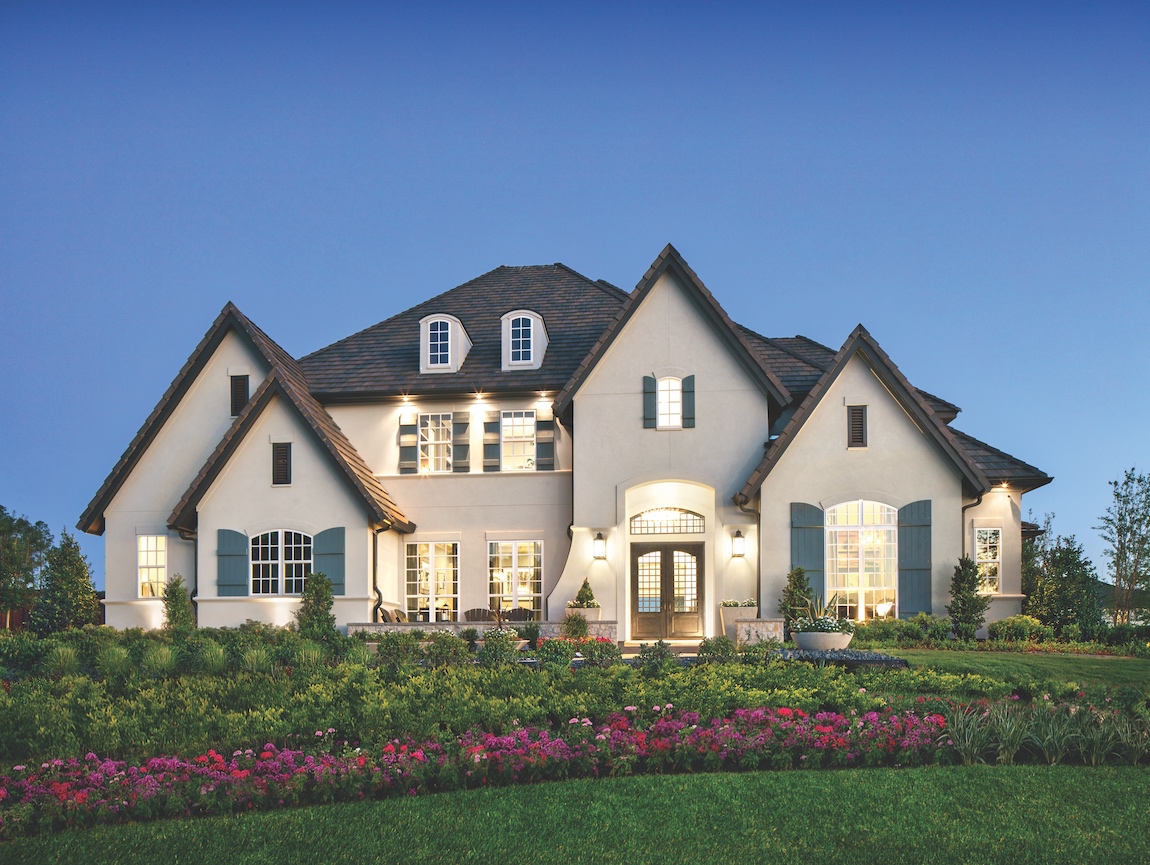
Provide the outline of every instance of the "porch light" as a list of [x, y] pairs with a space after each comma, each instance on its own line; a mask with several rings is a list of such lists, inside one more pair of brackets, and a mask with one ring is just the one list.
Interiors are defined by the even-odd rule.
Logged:
[[606, 542], [603, 536], [602, 532], [598, 532], [593, 540], [593, 555], [596, 560], [606, 560]]
[[742, 530], [737, 530], [732, 538], [732, 557], [745, 557], [745, 539], [741, 531]]

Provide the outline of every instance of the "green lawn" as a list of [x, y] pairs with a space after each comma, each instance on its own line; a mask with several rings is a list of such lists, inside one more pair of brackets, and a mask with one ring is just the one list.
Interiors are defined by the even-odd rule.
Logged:
[[1009, 682], [1050, 679], [1062, 682], [1072, 681], [1082, 683], [1098, 682], [1113, 687], [1129, 685], [1150, 691], [1150, 660], [1124, 657], [998, 652], [902, 649], [877, 649], [882, 652], [906, 659], [914, 667], [925, 667], [952, 673], [976, 673]]
[[1150, 770], [1128, 767], [1088, 768], [1023, 766], [752, 773], [585, 780], [217, 818], [105, 828], [0, 844], [0, 862], [15, 863], [270, 863], [386, 862], [599, 863], [906, 863], [1119, 863], [1150, 862]]

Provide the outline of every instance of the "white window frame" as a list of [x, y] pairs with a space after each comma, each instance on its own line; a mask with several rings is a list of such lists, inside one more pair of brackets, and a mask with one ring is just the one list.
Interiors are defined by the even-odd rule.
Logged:
[[405, 544], [405, 571], [404, 575], [405, 607], [409, 619], [413, 621], [431, 621], [431, 610], [436, 611], [434, 621], [459, 621], [459, 543], [455, 541], [431, 541], [427, 542], [413, 542]]
[[[539, 540], [488, 541], [488, 590], [489, 608], [507, 611], [522, 607], [532, 610], [536, 615], [536, 620], [541, 620], [543, 611], [543, 542]], [[497, 583], [503, 583], [504, 591], [495, 591]]]
[[[536, 410], [505, 410], [500, 413], [500, 471], [535, 471], [537, 466], [536, 462], [537, 432], [537, 419]], [[530, 418], [530, 436], [523, 432], [516, 432], [517, 425], [525, 429]], [[524, 420], [521, 426], [513, 422], [520, 419]], [[510, 435], [508, 420], [512, 422], [510, 426]], [[523, 453], [514, 453], [521, 449]]]
[[[824, 572], [826, 601], [837, 594], [839, 598], [835, 615], [847, 617], [852, 606], [857, 611], [853, 621], [864, 621], [876, 615], [875, 608], [881, 603], [894, 603], [887, 617], [897, 617], [898, 610], [898, 510], [886, 503], [867, 500], [849, 500], [825, 509]], [[857, 571], [833, 567], [840, 559], [840, 533], [856, 533]], [[833, 522], [837, 509], [857, 506], [857, 519], [852, 522]], [[876, 544], [881, 549], [890, 549], [890, 555], [873, 555]], [[884, 582], [876, 585], [869, 575], [880, 574]], [[868, 571], [870, 562], [882, 562], [882, 568]], [[873, 536], [867, 544], [867, 535]], [[880, 593], [884, 600], [876, 599]]]
[[[435, 413], [420, 413], [417, 419], [419, 472], [428, 474], [439, 473], [448, 473], [452, 472], [453, 412], [437, 412]], [[446, 437], [434, 438], [432, 433], [437, 431], [441, 433], [446, 432]], [[439, 423], [438, 427], [431, 426], [435, 422]]]
[[[532, 361], [533, 327], [534, 321], [532, 317], [525, 315], [521, 315], [511, 318], [510, 323], [510, 344], [509, 349], [510, 353], [509, 364], [514, 365], [530, 365]], [[515, 334], [518, 328], [519, 334]]]
[[[979, 575], [979, 593], [990, 595], [1001, 593], [1002, 568], [1002, 527], [974, 527], [975, 543], [975, 560]], [[995, 540], [986, 539], [985, 543], [979, 534], [984, 533], [995, 533]], [[989, 556], [992, 546], [997, 555], [993, 557]]]
[[308, 576], [313, 572], [314, 556], [314, 537], [305, 533], [289, 529], [272, 529], [251, 536], [249, 540], [249, 587], [251, 597], [297, 597], [302, 594]]
[[138, 598], [162, 598], [167, 579], [167, 535], [162, 534], [148, 535], [137, 535], [137, 578]]
[[428, 322], [428, 341], [426, 362], [427, 368], [447, 368], [451, 366], [451, 322], [444, 318], [435, 318]]
[[[501, 320], [501, 365], [503, 372], [524, 369], [539, 369], [548, 345], [548, 337], [542, 317], [536, 312], [524, 308], [505, 313]], [[526, 339], [528, 343], [526, 356], [522, 352], [524, 347], [520, 344], [520, 357], [515, 359], [515, 323], [526, 319], [527, 325]], [[525, 338], [521, 330], [519, 339]]]
[[683, 408], [682, 377], [668, 376], [657, 379], [656, 429], [682, 429]]

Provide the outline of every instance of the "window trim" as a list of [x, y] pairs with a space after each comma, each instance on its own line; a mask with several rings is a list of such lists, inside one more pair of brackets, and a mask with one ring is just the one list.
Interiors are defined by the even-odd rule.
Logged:
[[[167, 534], [137, 534], [137, 598], [162, 601], [164, 588], [167, 584], [168, 570], [168, 561]], [[161, 577], [158, 583], [158, 592], [154, 594], [145, 594], [143, 590], [145, 582], [142, 578], [142, 573], [145, 569], [160, 571]], [[162, 541], [162, 549], [150, 550], [144, 550], [140, 548], [141, 541], [149, 540], [147, 539]], [[146, 553], [155, 554], [161, 557], [161, 563], [141, 563], [140, 558]], [[147, 580], [148, 585], [154, 584], [154, 580]]]
[[[504, 313], [501, 319], [501, 369], [505, 372], [510, 371], [540, 368], [548, 345], [548, 337], [546, 327], [541, 314], [529, 309], [516, 309]], [[525, 319], [529, 324], [528, 338], [530, 357], [526, 359], [513, 360], [514, 322]]]
[[[300, 597], [306, 584], [307, 577], [314, 572], [314, 536], [305, 532], [282, 528], [266, 530], [248, 537], [248, 579], [249, 597]], [[254, 552], [257, 547], [266, 548], [271, 544], [259, 544], [260, 540], [272, 534], [276, 535], [275, 558], [255, 559]], [[309, 558], [287, 559], [285, 555], [285, 547], [304, 547], [310, 554]], [[272, 591], [258, 591], [257, 580], [274, 581], [276, 588]], [[274, 576], [261, 576], [257, 578], [255, 570], [257, 566], [272, 566]], [[288, 565], [304, 565], [303, 575], [288, 577]], [[302, 581], [299, 592], [287, 591], [288, 579]], [[288, 543], [288, 534], [302, 538], [300, 543]]]
[[[410, 621], [425, 621], [411, 616], [418, 617], [420, 608], [418, 604], [419, 599], [427, 598], [428, 622], [431, 623], [430, 612], [433, 609], [439, 610], [438, 604], [439, 600], [448, 600], [449, 618], [434, 621], [459, 621], [460, 611], [459, 577], [460, 545], [459, 541], [411, 541], [404, 544], [404, 570], [403, 575], [404, 607]], [[441, 593], [435, 591], [436, 580], [434, 576], [436, 569], [437, 547], [451, 547], [453, 551], [445, 554], [452, 560], [451, 575], [452, 591]], [[422, 565], [425, 556], [420, 551], [419, 547], [425, 547], [428, 566], [428, 592], [410, 594], [412, 555]], [[419, 577], [417, 571], [415, 583], [418, 590], [419, 584]]]
[[[528, 472], [537, 470], [538, 418], [536, 410], [532, 409], [513, 409], [500, 411], [500, 472]], [[514, 421], [514, 415], [522, 415], [525, 420], [529, 414], [531, 421], [531, 455], [528, 460], [529, 465], [522, 467], [509, 467], [507, 463], [506, 446], [508, 442], [505, 420], [511, 415]], [[525, 436], [522, 441], [526, 441]]]
[[[516, 315], [510, 319], [509, 366], [530, 366], [533, 361], [533, 343], [534, 319], [527, 315]], [[520, 325], [520, 335], [516, 338], [516, 326], [521, 322], [526, 324], [525, 335], [523, 325]], [[515, 343], [517, 338], [521, 344], [517, 350]], [[520, 357], [516, 359], [515, 354], [518, 349]]]
[[[453, 469], [454, 414], [451, 410], [444, 412], [424, 412], [418, 414], [416, 423], [417, 433], [417, 445], [418, 473], [423, 474], [443, 474], [452, 473]], [[434, 441], [425, 438], [425, 429], [430, 431], [430, 426], [425, 427], [425, 419], [430, 423], [432, 418], [438, 419], [441, 424], [446, 418], [446, 439]], [[434, 447], [443, 447], [445, 454], [445, 467], [441, 468], [428, 467], [432, 458], [429, 450]]]
[[[487, 589], [488, 607], [492, 609], [495, 603], [505, 598], [509, 600], [509, 606], [499, 606], [506, 611], [513, 610], [524, 606], [521, 602], [526, 598], [531, 605], [526, 608], [539, 615], [537, 621], [543, 618], [544, 543], [542, 539], [525, 538], [513, 540], [488, 540]], [[525, 596], [520, 594], [520, 572], [524, 570], [534, 570], [534, 567], [524, 569], [520, 564], [520, 545], [533, 544], [537, 549], [530, 555], [538, 557], [538, 579], [539, 593], [530, 592]], [[495, 571], [492, 562], [495, 556], [503, 554], [493, 549], [504, 544], [511, 545], [510, 594], [505, 593], [493, 594], [491, 590]]]
[[[1002, 565], [1003, 561], [1002, 548], [1003, 531], [1001, 526], [985, 526], [983, 527], [974, 527], [974, 540], [975, 564], [979, 571], [979, 581], [978, 594], [985, 595], [998, 595], [1002, 593]], [[979, 532], [997, 532], [996, 546], [998, 555], [992, 559], [981, 559]], [[997, 566], [997, 576], [993, 578], [997, 583], [997, 589], [987, 589], [984, 585], [986, 581], [981, 572], [984, 564]]]
[[[837, 594], [842, 598], [845, 591], [857, 598], [857, 613], [854, 621], [867, 621], [865, 593], [878, 591], [893, 592], [894, 601], [889, 616], [897, 617], [899, 608], [899, 529], [898, 508], [881, 501], [862, 499], [849, 499], [830, 506], [824, 510], [823, 569], [826, 600]], [[868, 530], [882, 530], [893, 538], [893, 555], [889, 558], [890, 568], [889, 573], [884, 571], [884, 576], [888, 578], [889, 584], [879, 586], [862, 584], [867, 573], [865, 550], [862, 534]], [[858, 531], [857, 570], [846, 573], [855, 576], [857, 585], [837, 587], [832, 585], [832, 562], [837, 562], [838, 556], [832, 556], [832, 538], [839, 531]], [[838, 508], [854, 504], [858, 506], [858, 521], [853, 523], [831, 523], [831, 513]], [[865, 510], [867, 505], [876, 505], [885, 509], [891, 521], [880, 523], [866, 523]], [[836, 577], [840, 572], [835, 568]]]
[[[451, 322], [446, 318], [438, 317], [427, 321], [427, 353], [425, 359], [427, 369], [447, 369], [451, 367]], [[434, 352], [435, 357], [446, 355], [446, 360], [432, 360], [433, 355], [433, 344], [437, 345], [440, 350]]]
[[[665, 376], [656, 378], [656, 429], [665, 430], [676, 430], [683, 429], [683, 378], [676, 376]], [[674, 405], [672, 398], [677, 391], [677, 413], [670, 411], [670, 406]], [[664, 383], [675, 383], [678, 389], [668, 387], [666, 400], [664, 396]], [[664, 414], [669, 419], [664, 423]], [[669, 407], [665, 412], [664, 406]]]

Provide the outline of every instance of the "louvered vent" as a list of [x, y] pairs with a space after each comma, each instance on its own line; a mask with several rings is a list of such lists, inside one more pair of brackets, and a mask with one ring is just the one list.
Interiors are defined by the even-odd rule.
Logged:
[[234, 417], [238, 416], [246, 405], [249, 399], [249, 375], [234, 375], [230, 377], [231, 391], [231, 416]]
[[272, 467], [273, 485], [290, 485], [292, 470], [291, 463], [291, 443], [272, 443], [273, 462]]
[[867, 446], [866, 406], [848, 406], [848, 447], [859, 448]]

